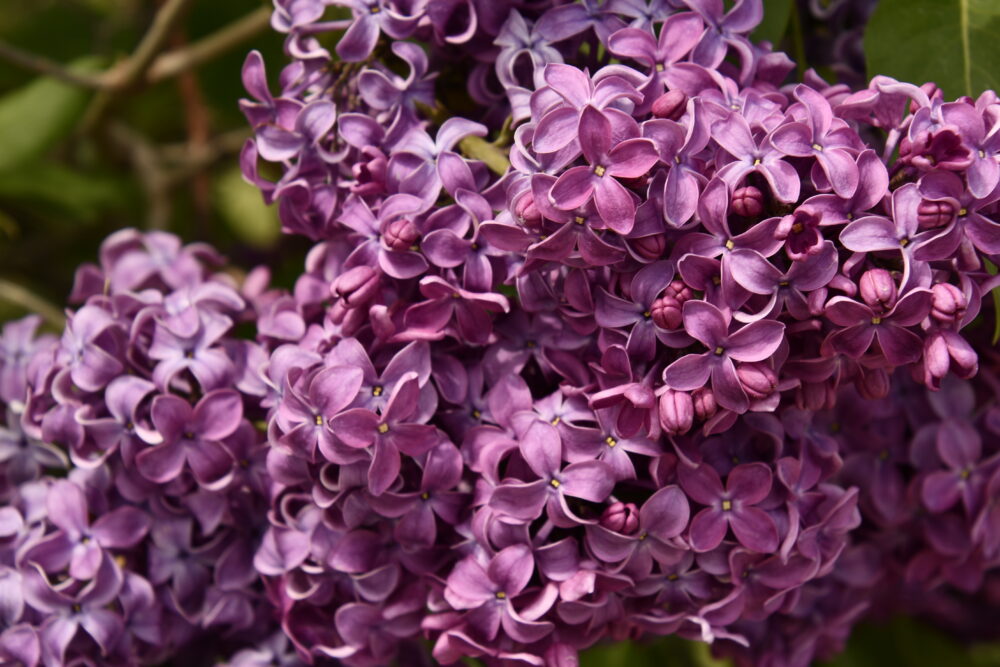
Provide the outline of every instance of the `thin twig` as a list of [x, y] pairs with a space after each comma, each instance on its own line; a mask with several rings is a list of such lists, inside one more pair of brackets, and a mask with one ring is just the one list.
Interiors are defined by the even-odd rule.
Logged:
[[182, 72], [196, 67], [240, 45], [268, 28], [272, 11], [271, 7], [262, 7], [255, 11], [210, 35], [191, 44], [187, 47], [166, 53], [157, 58], [148, 71], [147, 82], [155, 83], [174, 76]]
[[172, 30], [183, 17], [186, 10], [193, 0], [168, 0], [157, 12], [150, 27], [131, 56], [120, 66], [113, 69], [108, 76], [113, 76], [111, 89], [101, 91], [93, 100], [85, 113], [81, 126], [81, 133], [86, 134], [99, 125], [109, 110], [118, 100], [122, 94], [141, 82], [155, 59], [162, 51]]
[[172, 209], [172, 203], [169, 195], [171, 184], [167, 174], [163, 168], [155, 147], [142, 135], [121, 123], [111, 123], [108, 129], [108, 135], [126, 154], [135, 171], [148, 200], [148, 210], [146, 224], [147, 229], [163, 229], [167, 227]]
[[102, 74], [91, 74], [76, 72], [60, 63], [44, 57], [18, 48], [0, 40], [0, 60], [4, 60], [27, 70], [55, 78], [71, 85], [91, 89], [102, 89], [108, 87], [108, 81], [106, 76]]
[[39, 315], [47, 322], [57, 329], [62, 329], [65, 325], [65, 317], [60, 309], [23, 286], [9, 280], [0, 278], [0, 299], [22, 308], [30, 313], [35, 313]]

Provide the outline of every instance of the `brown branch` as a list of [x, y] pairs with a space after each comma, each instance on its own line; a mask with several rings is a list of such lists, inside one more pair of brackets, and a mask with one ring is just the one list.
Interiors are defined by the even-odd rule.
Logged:
[[107, 88], [109, 84], [106, 74], [89, 74], [75, 71], [57, 62], [39, 55], [26, 51], [0, 40], [0, 59], [4, 60], [27, 70], [54, 78], [74, 86], [91, 89], [102, 89]]
[[157, 12], [151, 25], [134, 52], [123, 64], [112, 69], [108, 75], [112, 82], [109, 89], [99, 92], [85, 112], [81, 126], [81, 133], [88, 133], [100, 124], [108, 112], [125, 92], [140, 83], [157, 56], [162, 52], [173, 29], [183, 17], [186, 10], [193, 0], [166, 0], [165, 4]]
[[268, 28], [272, 11], [271, 7], [262, 7], [212, 34], [195, 42], [184, 48], [169, 52], [158, 57], [148, 71], [147, 82], [155, 83], [174, 76], [182, 72], [196, 67], [240, 45]]
[[111, 123], [108, 129], [108, 136], [127, 156], [134, 169], [147, 198], [148, 208], [146, 229], [165, 229], [168, 224], [172, 208], [170, 193], [171, 183], [154, 146], [142, 135], [121, 123]]
[[61, 310], [25, 287], [9, 280], [0, 278], [0, 299], [22, 308], [30, 313], [35, 313], [39, 315], [47, 322], [57, 329], [63, 329], [65, 325], [65, 317]]

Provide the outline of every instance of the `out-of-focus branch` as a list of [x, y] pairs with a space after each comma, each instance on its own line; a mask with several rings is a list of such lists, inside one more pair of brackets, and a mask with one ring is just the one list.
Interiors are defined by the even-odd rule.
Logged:
[[271, 7], [262, 7], [255, 11], [210, 35], [183, 48], [163, 54], [155, 60], [147, 75], [147, 82], [154, 83], [174, 76], [182, 72], [196, 67], [236, 47], [267, 29], [272, 11]]
[[152, 24], [133, 53], [123, 64], [111, 70], [112, 83], [109, 89], [100, 91], [92, 101], [85, 113], [81, 125], [81, 132], [85, 134], [99, 125], [113, 105], [118, 101], [122, 94], [141, 82], [157, 56], [162, 52], [173, 29], [183, 17], [186, 10], [194, 0], [168, 0], [155, 15]]
[[146, 195], [148, 206], [146, 229], [163, 229], [167, 227], [172, 207], [169, 193], [171, 185], [155, 148], [144, 136], [121, 123], [111, 123], [108, 128], [108, 136], [127, 156]]
[[0, 299], [14, 305], [22, 308], [30, 313], [35, 313], [39, 315], [47, 322], [57, 329], [62, 329], [65, 325], [65, 317], [61, 310], [43, 298], [21, 285], [6, 279], [0, 278]]
[[106, 74], [90, 74], [77, 72], [57, 62], [44, 57], [18, 48], [0, 40], [0, 59], [11, 63], [24, 69], [55, 78], [66, 83], [80, 87], [92, 89], [103, 89], [109, 87], [109, 81]]

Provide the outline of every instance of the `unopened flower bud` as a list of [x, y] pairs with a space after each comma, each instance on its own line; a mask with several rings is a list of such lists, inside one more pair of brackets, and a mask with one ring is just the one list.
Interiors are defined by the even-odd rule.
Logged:
[[651, 107], [652, 113], [655, 117], [676, 120], [682, 116], [687, 106], [687, 97], [681, 90], [671, 90], [658, 97], [653, 103]]
[[633, 534], [637, 531], [639, 522], [638, 509], [634, 503], [624, 503], [615, 501], [605, 509], [600, 519], [600, 525], [612, 531], [627, 535]]
[[370, 301], [377, 294], [380, 287], [379, 275], [371, 266], [357, 266], [340, 275], [331, 286], [332, 295], [339, 297], [346, 308], [355, 308], [363, 305]]
[[692, 392], [692, 399], [696, 418], [700, 421], [706, 421], [712, 418], [717, 412], [717, 405], [712, 390], [706, 387], [697, 389]]
[[732, 198], [732, 210], [738, 215], [745, 217], [756, 217], [762, 214], [764, 207], [764, 198], [762, 193], [756, 186], [747, 186], [736, 189], [733, 193]]
[[671, 435], [682, 435], [691, 429], [694, 417], [694, 406], [691, 396], [686, 392], [668, 389], [659, 396], [659, 415], [660, 423], [665, 432]]
[[872, 269], [863, 274], [859, 282], [859, 291], [864, 302], [870, 307], [884, 311], [891, 310], [896, 302], [898, 294], [896, 285], [890, 272], [884, 269]]
[[740, 363], [736, 368], [737, 375], [743, 388], [751, 400], [761, 400], [771, 395], [777, 389], [778, 377], [774, 370], [764, 362]]
[[658, 233], [629, 240], [634, 251], [641, 257], [648, 260], [657, 260], [662, 256], [666, 249], [666, 235]]
[[962, 320], [968, 306], [968, 301], [964, 293], [956, 286], [949, 283], [937, 283], [931, 288], [932, 294], [932, 308], [931, 315], [936, 321], [945, 326], [953, 326]]
[[954, 207], [949, 201], [935, 201], [924, 199], [918, 206], [917, 213], [919, 229], [931, 229], [941, 227], [950, 223], [954, 218], [956, 212]]
[[682, 325], [682, 304], [671, 296], [664, 296], [655, 300], [651, 306], [650, 310], [652, 319], [655, 325], [660, 328], [666, 330], [676, 330]]
[[870, 369], [863, 368], [860, 374], [855, 380], [855, 386], [859, 394], [864, 398], [868, 400], [879, 400], [888, 396], [890, 389], [890, 378], [888, 372], [884, 369], [880, 368]]
[[529, 192], [518, 198], [514, 208], [514, 212], [517, 222], [531, 229], [536, 229], [542, 225], [542, 216], [536, 205], [532, 194]]
[[385, 230], [382, 235], [383, 240], [386, 246], [392, 250], [399, 251], [416, 250], [416, 244], [420, 237], [420, 233], [417, 227], [412, 220], [404, 218], [392, 221], [386, 225]]
[[663, 294], [673, 297], [676, 301], [682, 305], [687, 301], [692, 299], [694, 296], [693, 292], [689, 286], [681, 280], [677, 279], [672, 281], [665, 289]]

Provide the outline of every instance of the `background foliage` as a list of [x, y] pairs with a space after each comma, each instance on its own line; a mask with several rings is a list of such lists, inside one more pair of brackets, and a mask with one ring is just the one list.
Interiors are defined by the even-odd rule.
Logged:
[[[77, 264], [93, 260], [102, 237], [125, 226], [168, 229], [188, 240], [204, 240], [223, 248], [237, 266], [269, 265], [279, 284], [289, 285], [301, 266], [306, 248], [304, 240], [281, 237], [275, 212], [263, 206], [256, 190], [242, 181], [235, 157], [249, 132], [235, 102], [244, 95], [238, 74], [247, 49], [259, 48], [268, 62], [280, 62], [281, 36], [268, 29], [268, 5], [250, 0], [6, 0], [0, 3], [0, 322], [36, 309], [57, 320]], [[798, 62], [800, 75], [810, 66], [827, 78], [857, 85], [876, 72], [919, 83], [933, 80], [951, 97], [1000, 87], [1000, 5], [997, 0], [880, 0], [765, 0], [765, 20], [753, 36], [779, 45]], [[1000, 665], [1000, 645], [963, 646], [909, 618], [860, 628], [834, 666], [861, 667], [892, 665]], [[649, 645], [628, 642], [593, 649], [583, 658], [583, 667], [710, 666], [725, 664], [712, 659], [706, 646], [670, 640]], [[864, 51], [843, 46], [844, 34], [860, 35], [864, 29]], [[57, 77], [39, 74], [53, 69]]]

